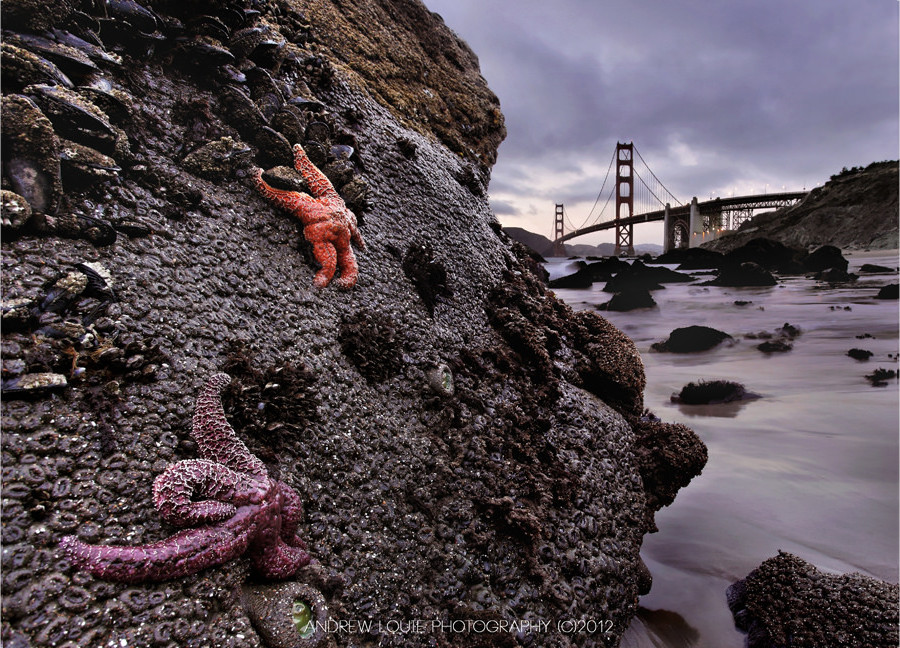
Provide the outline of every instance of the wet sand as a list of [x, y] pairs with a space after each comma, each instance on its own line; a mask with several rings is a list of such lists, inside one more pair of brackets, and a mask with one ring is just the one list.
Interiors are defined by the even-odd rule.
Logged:
[[[865, 377], [879, 367], [897, 370], [898, 336], [898, 301], [873, 299], [881, 285], [897, 282], [897, 275], [862, 275], [855, 284], [832, 286], [801, 277], [788, 277], [772, 288], [726, 288], [673, 284], [653, 293], [657, 309], [602, 313], [635, 340], [644, 360], [648, 382], [644, 404], [664, 420], [683, 423], [693, 428], [709, 447], [709, 462], [702, 475], [681, 491], [673, 505], [657, 513], [658, 534], [646, 536], [642, 554], [654, 577], [653, 590], [641, 600], [642, 611], [624, 637], [621, 645], [634, 648], [683, 646], [721, 648], [742, 648], [745, 636], [736, 631], [725, 601], [725, 588], [782, 548], [827, 571], [863, 573], [896, 583], [898, 579], [898, 435], [900, 404], [896, 379], [874, 388]], [[722, 405], [692, 406], [672, 404], [670, 397], [689, 382], [700, 380], [736, 380], [764, 398]], [[673, 329], [694, 324], [710, 326], [731, 334], [738, 342], [699, 354], [673, 354], [650, 351], [650, 344], [665, 339]], [[803, 330], [788, 353], [765, 354], [754, 348], [762, 340], [746, 339], [744, 335], [776, 331], [786, 322]], [[558, 295], [577, 309], [592, 308], [610, 298], [599, 283], [586, 290], [556, 290]], [[897, 268], [897, 252], [846, 252], [853, 273], [865, 262]], [[845, 355], [852, 347], [873, 351], [872, 359], [860, 362]], [[548, 266], [556, 277], [564, 273], [570, 262], [553, 260]], [[751, 301], [744, 307], [734, 301]]]

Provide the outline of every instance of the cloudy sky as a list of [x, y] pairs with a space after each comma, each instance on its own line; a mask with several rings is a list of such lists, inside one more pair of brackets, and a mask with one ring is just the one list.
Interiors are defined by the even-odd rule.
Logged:
[[[555, 203], [564, 203], [568, 219], [578, 226], [591, 214], [618, 141], [632, 142], [655, 175], [679, 200], [814, 188], [842, 169], [898, 157], [898, 1], [891, 0], [423, 0], [478, 54], [483, 75], [500, 99], [508, 130], [490, 185], [491, 202], [501, 222], [551, 236]], [[662, 243], [660, 224], [636, 226], [635, 243]], [[613, 242], [613, 230], [574, 240], [578, 243]]]

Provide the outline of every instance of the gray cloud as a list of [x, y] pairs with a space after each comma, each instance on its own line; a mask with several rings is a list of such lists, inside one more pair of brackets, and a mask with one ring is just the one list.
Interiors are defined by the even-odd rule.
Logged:
[[554, 202], [593, 203], [617, 141], [633, 141], [657, 176], [682, 200], [748, 188], [799, 189], [820, 183], [842, 168], [898, 157], [898, 3], [881, 0], [823, 0], [708, 3], [704, 0], [611, 0], [600, 3], [589, 0], [425, 0], [476, 52], [489, 85], [499, 97], [509, 130], [492, 177], [491, 194], [501, 217], [518, 217], [516, 224], [529, 227], [533, 213], [535, 232], [549, 229]]

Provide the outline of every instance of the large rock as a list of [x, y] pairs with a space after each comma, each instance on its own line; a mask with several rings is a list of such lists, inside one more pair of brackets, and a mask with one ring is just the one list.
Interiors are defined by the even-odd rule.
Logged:
[[758, 287], [773, 286], [777, 284], [777, 280], [768, 270], [756, 263], [747, 261], [739, 264], [723, 266], [716, 278], [702, 284], [727, 287]]
[[754, 263], [768, 270], [780, 273], [793, 274], [802, 273], [805, 269], [801, 261], [805, 257], [805, 253], [798, 249], [787, 246], [775, 240], [763, 238], [755, 238], [742, 246], [725, 254], [721, 267], [737, 267], [746, 262]]
[[[122, 235], [102, 248], [80, 239], [2, 237], [4, 306], [26, 309], [18, 330], [2, 329], [4, 377], [19, 383], [34, 375], [62, 376], [57, 389], [3, 398], [3, 644], [13, 646], [109, 645], [256, 648], [265, 645], [239, 595], [251, 572], [246, 556], [164, 583], [109, 584], [77, 570], [57, 553], [59, 540], [70, 533], [91, 544], [152, 544], [178, 531], [160, 518], [152, 503], [152, 480], [167, 464], [198, 456], [189, 434], [196, 392], [212, 372], [226, 370], [234, 379], [224, 396], [227, 417], [269, 473], [296, 489], [306, 512], [298, 528], [316, 562], [296, 578], [321, 593], [330, 615], [346, 620], [597, 618], [612, 622], [611, 643], [626, 629], [648, 580], [638, 552], [654, 510], [701, 467], [696, 459], [683, 467], [665, 452], [703, 446], [687, 429], [638, 437], [645, 382], [642, 361], [632, 341], [596, 313], [575, 313], [546, 290], [520, 249], [501, 236], [483, 189], [504, 128], [496, 100], [480, 75], [474, 54], [417, 0], [323, 1], [300, 13], [297, 3], [254, 4], [269, 31], [259, 49], [235, 68], [210, 36], [241, 20], [243, 4], [204, 3], [203, 12], [221, 13], [220, 19], [187, 20], [196, 13], [179, 2], [152, 3], [166, 24], [205, 34], [164, 44], [104, 21], [103, 38], [121, 51], [121, 68], [110, 62], [104, 76], [135, 106], [123, 125], [134, 153], [118, 182], [100, 182], [88, 194], [66, 189], [60, 215], [94, 228], [115, 223]], [[185, 169], [184, 155], [204, 143], [240, 135], [258, 163], [273, 141], [273, 125], [303, 137], [345, 194], [351, 189], [366, 250], [355, 248], [360, 274], [353, 290], [312, 287], [316, 268], [298, 221], [261, 199], [240, 164], [198, 176]], [[382, 631], [335, 642], [474, 645], [481, 637], [435, 633], [388, 636]], [[520, 644], [562, 646], [569, 638], [550, 632], [523, 635]], [[118, 2], [95, 10], [131, 13], [153, 24], [158, 19], [135, 3]], [[72, 283], [72, 267], [97, 265], [88, 279]], [[259, 33], [251, 29], [228, 41], [248, 48]], [[491, 637], [498, 645], [518, 641], [508, 633]], [[220, 78], [248, 92], [225, 92]]]
[[716, 329], [704, 326], [694, 325], [673, 330], [666, 341], [652, 344], [652, 349], [659, 351], [681, 353], [689, 353], [709, 350], [724, 342], [733, 340], [732, 336]]
[[829, 245], [825, 245], [818, 248], [805, 257], [802, 262], [806, 270], [812, 272], [817, 272], [833, 268], [839, 270], [846, 271], [849, 265], [849, 261], [843, 256], [840, 249], [834, 246]]
[[747, 648], [778, 648], [784, 646], [799, 648], [836, 648], [850, 646], [873, 648], [896, 648], [898, 640], [898, 586], [858, 574], [835, 575], [823, 572], [796, 556], [780, 551], [776, 556], [765, 561], [745, 578], [728, 588], [727, 599], [737, 627], [747, 633]]

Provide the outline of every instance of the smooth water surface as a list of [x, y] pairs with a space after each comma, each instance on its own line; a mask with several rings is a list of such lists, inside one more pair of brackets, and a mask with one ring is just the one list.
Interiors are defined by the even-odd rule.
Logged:
[[[709, 449], [709, 461], [702, 474], [678, 494], [675, 503], [656, 514], [659, 532], [645, 537], [642, 554], [655, 579], [651, 593], [641, 599], [641, 611], [623, 639], [622, 646], [742, 648], [745, 636], [736, 631], [725, 601], [725, 588], [780, 550], [789, 551], [829, 572], [859, 572], [896, 583], [898, 579], [898, 432], [900, 421], [897, 380], [876, 388], [865, 377], [879, 367], [897, 370], [898, 336], [898, 302], [873, 299], [880, 286], [897, 282], [897, 274], [865, 275], [845, 287], [833, 287], [801, 277], [787, 278], [771, 288], [723, 288], [674, 283], [652, 293], [659, 307], [623, 313], [601, 313], [635, 341], [643, 357], [647, 379], [644, 405], [665, 421], [683, 423], [694, 429]], [[725, 405], [687, 406], [673, 404], [669, 398], [689, 382], [715, 379], [738, 381], [763, 398]], [[707, 325], [731, 334], [737, 342], [704, 353], [674, 354], [651, 351], [650, 344], [666, 339], [673, 329], [690, 325]], [[762, 340], [745, 339], [744, 335], [778, 331], [786, 322], [803, 330], [788, 353], [765, 354], [755, 348]], [[556, 290], [557, 295], [576, 309], [590, 309], [610, 299], [601, 282], [586, 290]], [[865, 262], [897, 268], [897, 253], [849, 255], [851, 273]], [[553, 277], [572, 272], [571, 261], [551, 260], [547, 265]], [[853, 347], [874, 352], [869, 361], [856, 361], [845, 354]], [[740, 307], [734, 301], [753, 302]]]

